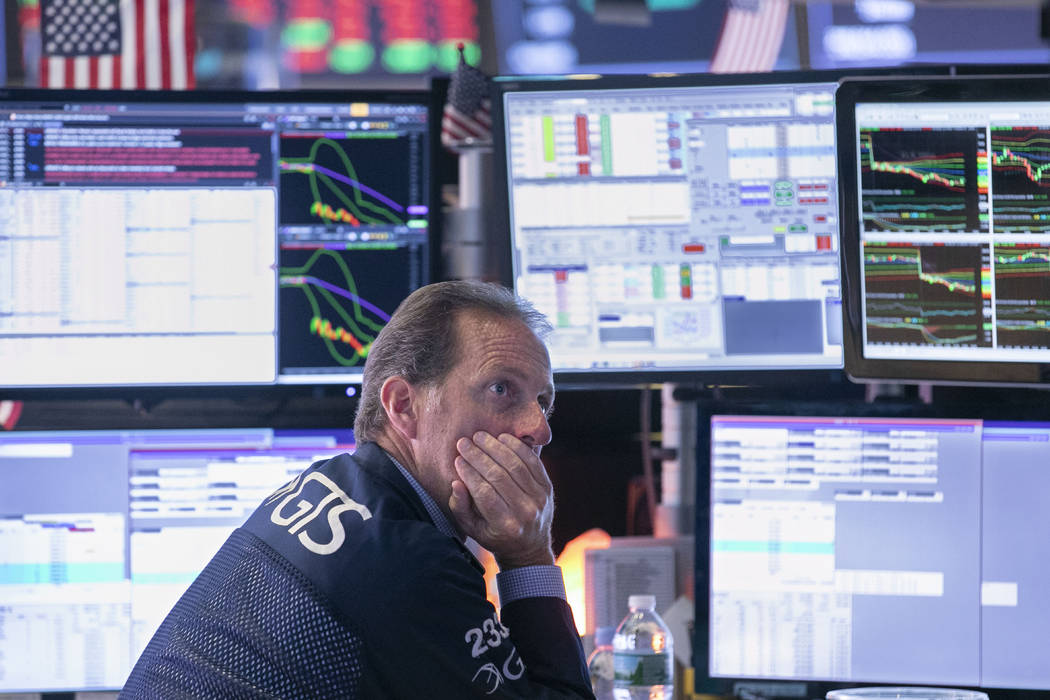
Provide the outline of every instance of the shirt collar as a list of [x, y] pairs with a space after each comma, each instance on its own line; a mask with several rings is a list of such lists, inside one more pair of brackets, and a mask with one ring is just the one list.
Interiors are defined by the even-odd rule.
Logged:
[[463, 542], [464, 538], [457, 532], [434, 499], [399, 461], [384, 450], [387, 455], [419, 497], [437, 529], [444, 534], [448, 536]]

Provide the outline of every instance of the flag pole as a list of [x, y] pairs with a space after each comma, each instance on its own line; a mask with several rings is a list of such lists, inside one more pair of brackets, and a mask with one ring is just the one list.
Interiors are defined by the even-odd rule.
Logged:
[[466, 62], [465, 46], [462, 42], [457, 45], [459, 53], [459, 64], [450, 85], [442, 136], [445, 146], [458, 155], [458, 189], [455, 204], [445, 210], [444, 250], [448, 277], [458, 279], [479, 279], [493, 281], [498, 277], [489, 232], [492, 213], [492, 145], [490, 124], [479, 119], [487, 119], [487, 95], [486, 78]]

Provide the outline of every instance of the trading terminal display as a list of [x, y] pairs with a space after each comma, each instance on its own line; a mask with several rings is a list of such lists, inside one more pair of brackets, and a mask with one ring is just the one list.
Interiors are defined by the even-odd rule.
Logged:
[[[425, 113], [420, 111], [407, 129], [405, 118], [348, 122], [349, 130], [304, 130], [283, 132], [278, 141], [280, 181], [279, 338], [278, 351], [282, 381], [344, 380], [360, 375], [369, 347], [402, 299], [427, 281], [428, 188]], [[402, 164], [398, 167], [381, 167], [386, 162]]]
[[1037, 362], [1050, 346], [1050, 204], [1050, 102], [991, 101], [933, 101], [908, 103], [870, 102], [855, 105], [858, 182], [864, 357], [876, 359], [900, 359]]
[[403, 297], [429, 280], [430, 183], [429, 179], [430, 97], [424, 93], [345, 94], [317, 93], [195, 93], [191, 98], [163, 91], [145, 98], [127, 93], [24, 92], [6, 99], [0, 131], [0, 387], [70, 387], [199, 384], [357, 383], [370, 343]]
[[694, 648], [703, 649], [697, 675], [716, 683], [753, 679], [812, 682], [912, 684], [1050, 690], [1050, 674], [1042, 660], [1043, 639], [1050, 614], [1045, 578], [1047, 512], [1038, 495], [1047, 490], [1050, 424], [955, 419], [777, 415], [713, 415], [705, 427], [710, 449], [701, 458], [702, 502], [709, 500], [697, 522], [698, 621]]
[[597, 373], [608, 371], [801, 368], [842, 367], [836, 171], [833, 121], [834, 83], [631, 88], [590, 88], [584, 85], [554, 90], [509, 88], [502, 94], [515, 287], [546, 314], [555, 327], [550, 346], [555, 371]]
[[0, 496], [0, 692], [26, 692], [118, 689], [170, 608], [229, 535], [272, 493], [312, 463], [353, 449], [353, 438], [349, 430], [280, 430], [248, 428], [233, 429], [92, 431], [21, 431], [0, 435], [0, 460], [5, 486]]

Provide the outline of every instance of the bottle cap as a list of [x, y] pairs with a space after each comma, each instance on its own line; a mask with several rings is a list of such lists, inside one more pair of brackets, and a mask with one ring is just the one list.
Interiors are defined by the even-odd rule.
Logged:
[[647, 609], [651, 610], [655, 609], [656, 602], [654, 595], [649, 594], [643, 595], [641, 594], [629, 595], [628, 603], [629, 609]]

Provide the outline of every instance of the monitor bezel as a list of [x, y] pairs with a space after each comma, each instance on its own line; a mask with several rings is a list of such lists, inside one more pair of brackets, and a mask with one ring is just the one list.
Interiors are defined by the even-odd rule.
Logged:
[[[990, 102], [1011, 100], [1022, 101], [1050, 101], [1050, 67], [1042, 74], [1011, 74], [1005, 70], [998, 74], [990, 68], [985, 72], [968, 69], [953, 77], [880, 78], [876, 79], [854, 78], [844, 80], [836, 93], [836, 133], [839, 177], [840, 247], [843, 302], [843, 331], [845, 371], [851, 380], [859, 382], [890, 382], [1006, 386], [1038, 386], [1050, 383], [1050, 352], [1046, 363], [1026, 362], [899, 359], [872, 358], [865, 355], [863, 340], [863, 301], [861, 297], [860, 232], [858, 156], [856, 145], [856, 106], [866, 103], [948, 101]], [[1048, 78], [1040, 87], [1038, 78]]]
[[[895, 73], [911, 75], [948, 74], [950, 66], [913, 66], [885, 69], [791, 71], [727, 74], [590, 74], [547, 76], [498, 76], [493, 80], [491, 93], [493, 129], [496, 233], [507, 243], [501, 264], [501, 284], [515, 288], [514, 253], [514, 235], [511, 219], [511, 196], [508, 172], [508, 146], [504, 126], [505, 121], [504, 96], [511, 93], [557, 91], [680, 88], [717, 88], [838, 83], [847, 75], [865, 75], [878, 76]], [[561, 386], [580, 388], [637, 387], [662, 382], [689, 384], [802, 386], [814, 384], [833, 384], [845, 377], [844, 364], [839, 366], [771, 367], [707, 367], [673, 368], [648, 367], [633, 369], [597, 370], [554, 370], [555, 381]]]
[[[918, 396], [866, 398], [853, 391], [837, 395], [796, 397], [786, 394], [760, 396], [727, 394], [719, 398], [698, 401], [696, 405], [697, 426], [695, 448], [696, 475], [694, 617], [692, 644], [694, 675], [694, 692], [758, 700], [824, 698], [827, 691], [858, 686], [900, 686], [896, 683], [737, 676], [710, 676], [709, 658], [710, 516], [710, 430], [712, 416], [723, 415], [792, 417], [936, 419], [1018, 421], [1047, 424], [1050, 420], [1050, 410], [1042, 390], [988, 387], [969, 389], [965, 396], [935, 393], [929, 400]], [[952, 685], [961, 688], [995, 692], [994, 697], [1003, 700], [1050, 697], [1050, 689], [1030, 689]], [[937, 687], [936, 683], [907, 685]]]
[[[441, 279], [443, 272], [441, 261], [442, 220], [441, 211], [441, 183], [434, 167], [441, 157], [440, 126], [444, 94], [428, 86], [424, 87], [396, 87], [388, 89], [320, 89], [228, 90], [212, 89], [190, 90], [59, 89], [8, 87], [0, 88], [0, 109], [10, 102], [27, 102], [93, 104], [145, 104], [200, 105], [212, 103], [236, 103], [266, 102], [292, 104], [328, 103], [347, 104], [354, 102], [419, 105], [427, 109], [427, 144], [424, 154], [428, 180], [425, 194], [429, 211], [426, 266], [423, 270], [424, 284]], [[355, 396], [360, 390], [361, 375], [348, 381], [343, 374], [336, 380], [324, 381], [322, 374], [302, 382], [285, 382], [280, 380], [276, 347], [279, 340], [279, 312], [275, 306], [275, 361], [273, 381], [249, 382], [60, 384], [52, 385], [0, 385], [0, 396], [6, 399], [34, 400], [114, 398], [144, 400], [153, 402], [171, 398], [226, 398]]]
[[[289, 413], [285, 420], [250, 420], [241, 425], [209, 425], [207, 420], [196, 421], [196, 425], [176, 425], [170, 421], [151, 425], [147, 420], [135, 425], [126, 421], [116, 425], [72, 426], [37, 426], [0, 431], [0, 445], [27, 442], [52, 443], [61, 442], [81, 446], [95, 444], [117, 445], [124, 449], [125, 461], [132, 450], [149, 448], [194, 451], [197, 446], [207, 444], [205, 449], [247, 453], [252, 450], [258, 452], [275, 451], [279, 448], [330, 451], [335, 455], [336, 447], [345, 452], [353, 452], [357, 444], [352, 428], [331, 415], [318, 420], [314, 414]], [[42, 690], [33, 688], [0, 687], [0, 697], [16, 696], [31, 694], [44, 700], [58, 700], [80, 693], [107, 693], [121, 691], [120, 686], [92, 685], [55, 687]], [[255, 433], [270, 438], [271, 443], [265, 446], [245, 443], [221, 444], [222, 436], [242, 436]], [[129, 537], [132, 531], [129, 501], [121, 513], [125, 516], [124, 537]], [[333, 445], [319, 447], [313, 443], [302, 444], [302, 440], [336, 438]], [[128, 547], [124, 552], [124, 564], [130, 568], [132, 553]], [[193, 436], [201, 437], [197, 443], [184, 439]], [[284, 446], [272, 443], [281, 440], [289, 441]], [[130, 608], [127, 613], [129, 624], [132, 620]], [[138, 659], [132, 657], [130, 669]], [[34, 510], [27, 515], [40, 515]], [[292, 444], [292, 440], [300, 441], [300, 445]], [[125, 473], [125, 480], [132, 475]]]

